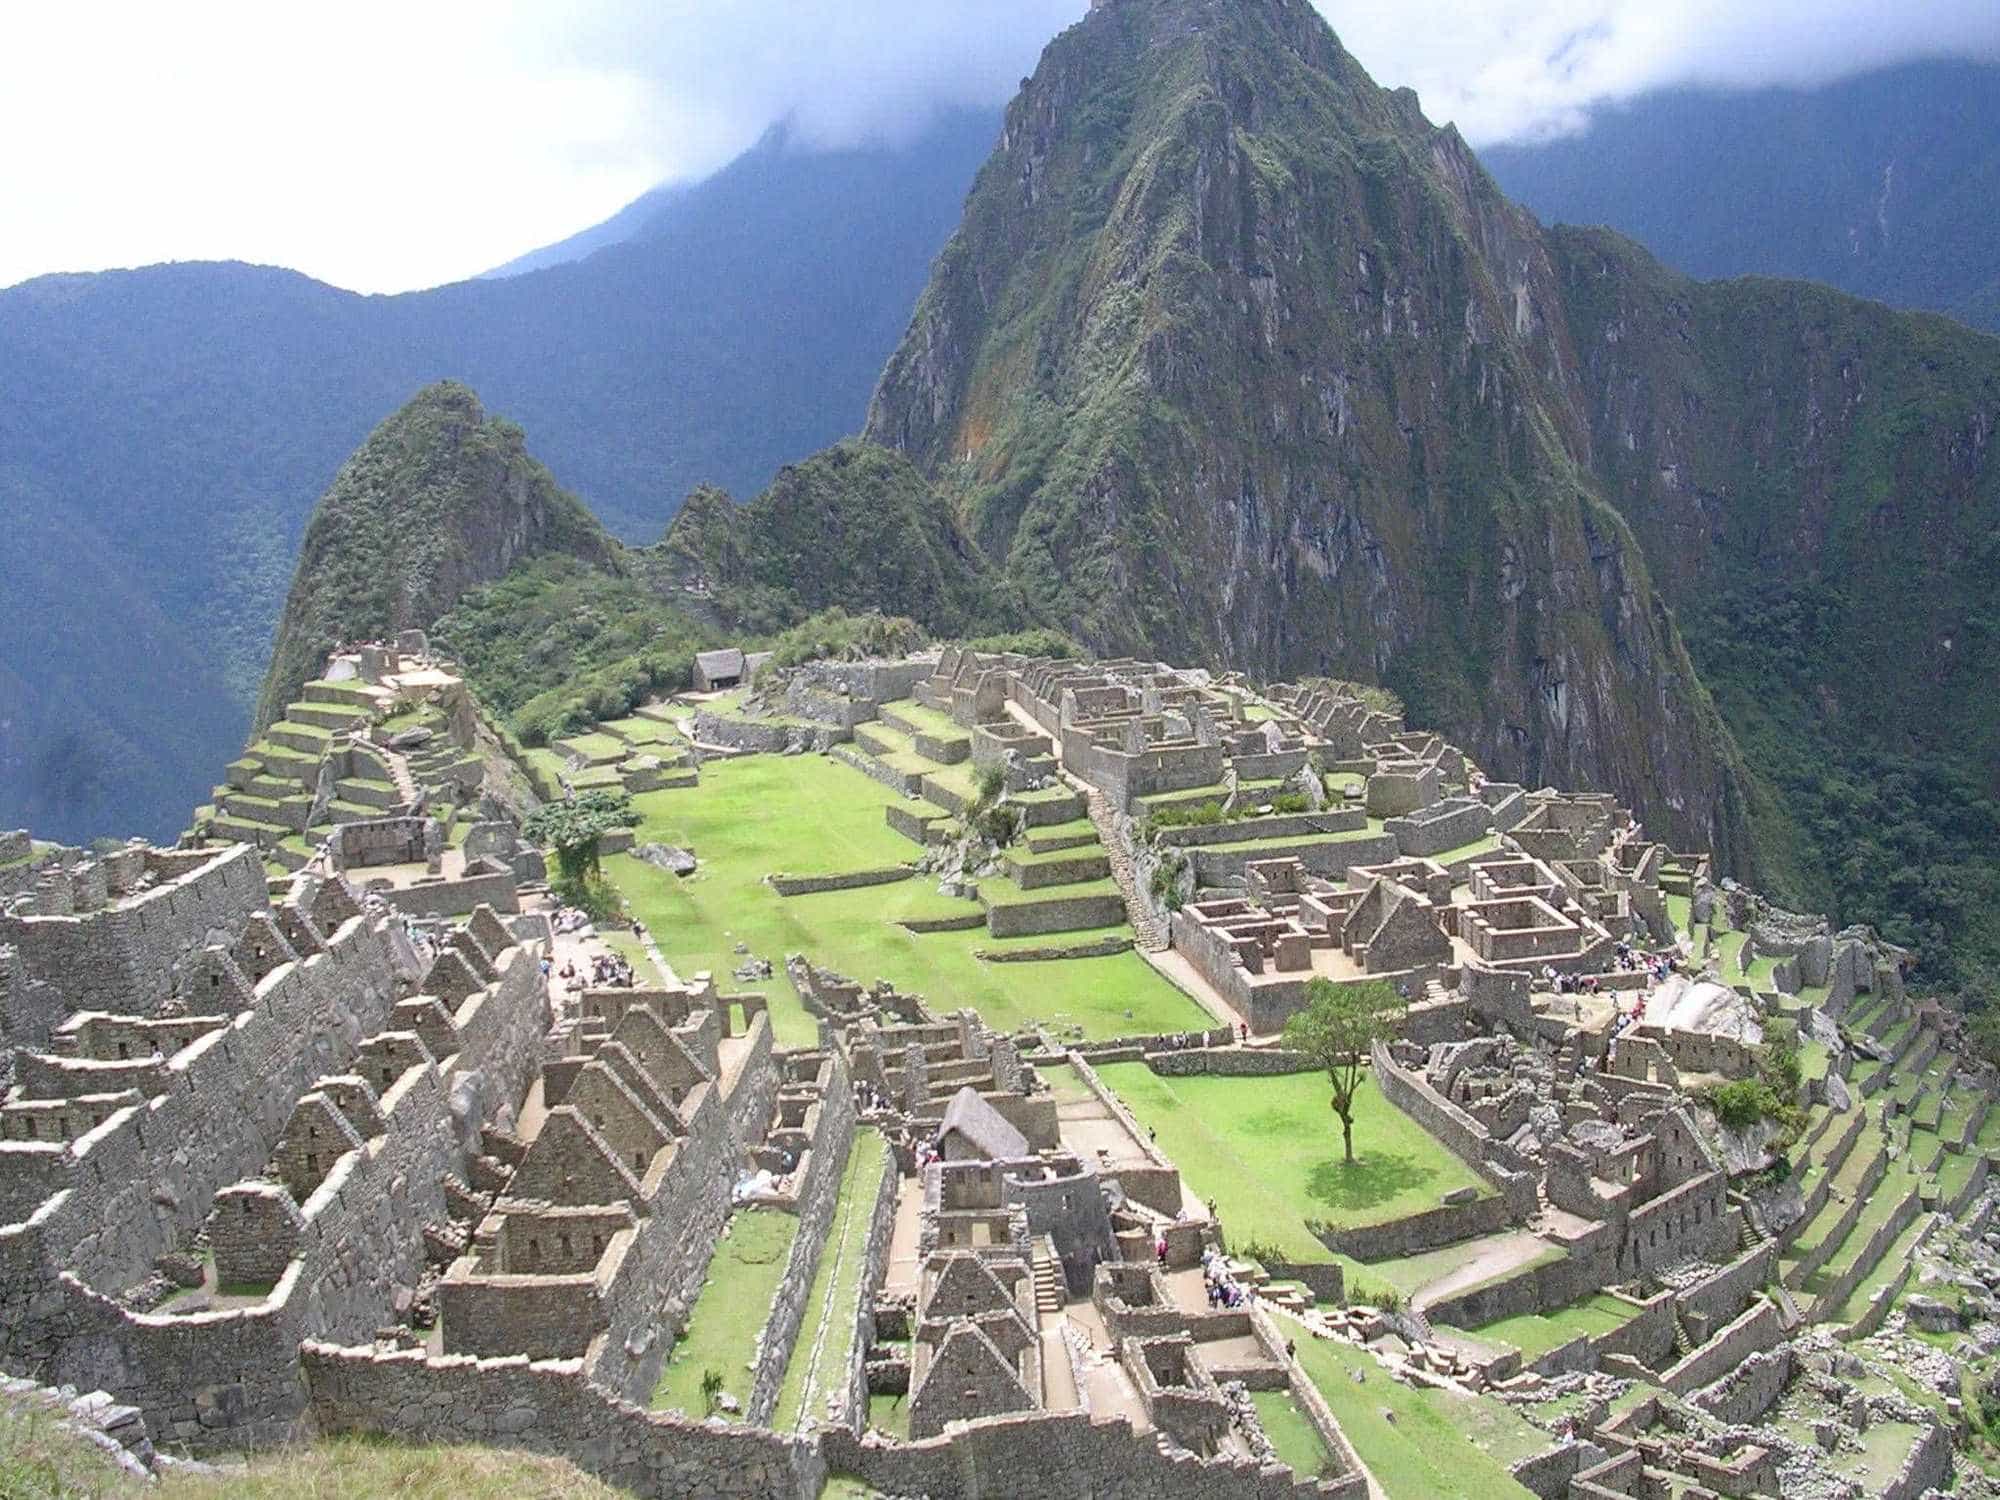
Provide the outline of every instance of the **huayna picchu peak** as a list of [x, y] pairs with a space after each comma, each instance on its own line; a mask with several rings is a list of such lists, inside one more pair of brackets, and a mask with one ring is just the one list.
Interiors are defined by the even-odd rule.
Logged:
[[[2000, 340], [1800, 281], [1690, 281], [1611, 229], [1546, 226], [1500, 191], [1460, 132], [1371, 78], [1309, 0], [1091, 0], [1023, 80], [895, 343], [880, 300], [952, 150], [789, 147], [829, 124], [795, 117], [710, 181], [678, 184], [442, 300], [540, 307], [551, 362], [578, 382], [550, 453], [536, 406], [462, 368], [368, 367], [393, 409], [338, 467], [302, 435], [289, 461], [319, 475], [249, 735], [203, 719], [173, 632], [110, 590], [106, 626], [182, 711], [128, 746], [230, 739], [174, 841], [0, 833], [0, 1495], [458, 1494], [737, 1500], [1467, 1500], [2000, 1495], [2000, 660]], [[701, 309], [673, 409], [714, 413], [691, 459], [650, 423], [658, 359], [631, 276], [716, 278], [726, 244], [746, 263]], [[851, 327], [813, 323], [777, 285], [819, 259]], [[848, 376], [862, 348], [887, 361], [866, 404]], [[209, 536], [266, 536], [234, 498]], [[859, 431], [779, 406], [803, 389]]]

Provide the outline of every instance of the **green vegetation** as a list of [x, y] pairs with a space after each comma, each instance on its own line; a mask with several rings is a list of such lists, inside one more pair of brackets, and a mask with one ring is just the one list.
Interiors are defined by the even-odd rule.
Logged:
[[[778, 965], [792, 952], [866, 983], [882, 976], [944, 1009], [974, 1005], [990, 1025], [1006, 1032], [1030, 1020], [1080, 1026], [1090, 1038], [1191, 1029], [1207, 1024], [1204, 1013], [1132, 952], [1104, 958], [992, 965], [973, 958], [975, 949], [1044, 945], [1052, 939], [994, 940], [981, 930], [917, 934], [898, 925], [899, 921], [977, 914], [979, 907], [939, 895], [932, 880], [916, 879], [850, 891], [784, 898], [764, 883], [768, 874], [822, 875], [893, 866], [911, 859], [915, 846], [886, 827], [884, 808], [899, 798], [855, 770], [827, 758], [758, 756], [706, 765], [700, 787], [640, 795], [638, 837], [690, 848], [701, 862], [696, 874], [681, 880], [630, 858], [613, 858], [607, 875], [651, 931], [677, 974], [711, 971], [729, 989], [739, 942]], [[781, 979], [767, 986], [776, 1036], [783, 1045], [812, 1045], [817, 1026]], [[1086, 940], [1094, 934], [1064, 934], [1063, 941]]]
[[846, 1162], [831, 1225], [773, 1419], [773, 1427], [784, 1432], [822, 1414], [827, 1397], [842, 1388], [858, 1328], [859, 1298], [866, 1265], [865, 1246], [888, 1160], [881, 1134], [870, 1127], [857, 1131]]
[[560, 557], [538, 559], [516, 568], [502, 580], [467, 594], [434, 630], [440, 645], [454, 656], [488, 705], [511, 721], [524, 744], [536, 747], [597, 722], [621, 719], [650, 698], [690, 688], [695, 653], [721, 643], [718, 636], [635, 579]]
[[1304, 1056], [1327, 1075], [1331, 1091], [1331, 1108], [1341, 1123], [1345, 1165], [1354, 1165], [1353, 1128], [1356, 1096], [1365, 1077], [1373, 1046], [1393, 1040], [1401, 1028], [1406, 1008], [1401, 996], [1385, 981], [1340, 985], [1317, 977], [1306, 984], [1305, 1006], [1288, 1020], [1284, 1030], [1284, 1045]]
[[1288, 1390], [1255, 1391], [1250, 1395], [1261, 1424], [1271, 1441], [1279, 1459], [1304, 1476], [1315, 1476], [1328, 1458], [1327, 1450], [1317, 1431], [1299, 1408]]
[[1531, 1361], [1578, 1338], [1596, 1336], [1620, 1329], [1636, 1315], [1637, 1309], [1632, 1304], [1607, 1293], [1599, 1293], [1563, 1308], [1541, 1313], [1509, 1317], [1468, 1330], [1484, 1342], [1508, 1344], [1520, 1350], [1524, 1361]]
[[1486, 1195], [1492, 1191], [1471, 1170], [1365, 1080], [1354, 1097], [1354, 1115], [1359, 1148], [1351, 1164], [1334, 1151], [1328, 1127], [1332, 1089], [1318, 1073], [1251, 1079], [1204, 1076], [1170, 1079], [1153, 1074], [1142, 1062], [1104, 1064], [1098, 1071], [1175, 1163], [1192, 1192], [1213, 1202], [1232, 1243], [1269, 1245], [1292, 1262], [1327, 1263], [1333, 1256], [1308, 1227], [1318, 1221], [1342, 1227], [1375, 1224], [1435, 1207], [1443, 1194], [1468, 1186]]
[[1507, 1467], [1548, 1444], [1548, 1438], [1496, 1401], [1407, 1386], [1391, 1380], [1370, 1352], [1341, 1341], [1310, 1338], [1299, 1341], [1297, 1356], [1346, 1435], [1390, 1500], [1496, 1500], [1527, 1495]]
[[277, 720], [337, 644], [431, 626], [473, 587], [501, 578], [513, 564], [539, 554], [565, 554], [596, 565], [611, 565], [617, 547], [587, 509], [526, 452], [524, 432], [515, 424], [486, 414], [475, 395], [461, 384], [445, 382], [426, 388], [384, 422], [343, 466], [313, 512], [257, 709], [257, 728]]
[[799, 1224], [795, 1216], [772, 1209], [744, 1209], [732, 1215], [715, 1250], [701, 1294], [694, 1304], [686, 1330], [668, 1354], [650, 1403], [655, 1410], [678, 1409], [698, 1419], [708, 1414], [709, 1401], [704, 1392], [704, 1377], [711, 1371], [721, 1374], [723, 1388], [745, 1401], [749, 1394], [747, 1369], [780, 1282]]

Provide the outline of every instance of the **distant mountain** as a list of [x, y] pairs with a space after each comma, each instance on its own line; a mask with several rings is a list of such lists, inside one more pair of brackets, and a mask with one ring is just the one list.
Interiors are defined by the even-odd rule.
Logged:
[[998, 127], [995, 114], [951, 113], [906, 146], [810, 154], [776, 134], [704, 184], [660, 194], [640, 230], [575, 262], [398, 297], [358, 297], [288, 271], [237, 264], [175, 264], [128, 272], [43, 277], [0, 293], [0, 572], [9, 586], [0, 619], [0, 662], [13, 681], [0, 704], [0, 828], [30, 822], [51, 837], [174, 833], [213, 775], [216, 747], [242, 743], [310, 507], [381, 417], [439, 378], [464, 380], [535, 434], [536, 449], [612, 529], [630, 539], [658, 539], [685, 493], [703, 482], [754, 493], [781, 467], [852, 432]]
[[1745, 92], [1682, 90], [1654, 93], [1599, 113], [1581, 135], [1534, 145], [1489, 147], [1481, 158], [1505, 190], [1547, 222], [1610, 227], [1639, 240], [1669, 265], [1700, 279], [1759, 274], [1815, 280], [1897, 306], [1942, 312], [1979, 327], [2000, 332], [2000, 67], [1960, 62], [1930, 62], [1887, 69], [1820, 88]]
[[[604, 221], [550, 245], [536, 249], [482, 274], [481, 279], [500, 279], [579, 260], [601, 249], [647, 235], [663, 214], [688, 201], [695, 191], [695, 185], [680, 182], [657, 185]], [[760, 143], [760, 150], [769, 144]]]

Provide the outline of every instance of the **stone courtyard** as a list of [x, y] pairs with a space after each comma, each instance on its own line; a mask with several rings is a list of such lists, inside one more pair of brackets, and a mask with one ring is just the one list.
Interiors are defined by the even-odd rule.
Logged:
[[[0, 842], [0, 1367], [40, 1386], [104, 1393], [105, 1427], [151, 1462], [211, 1459], [340, 1430], [497, 1444], [562, 1456], [641, 1496], [970, 1496], [1873, 1495], [1982, 1494], [1983, 1399], [2000, 1357], [2000, 1244], [1988, 1182], [1993, 1080], [1950, 1013], [1905, 994], [1906, 953], [1772, 906], [1656, 839], [1611, 797], [1491, 782], [1461, 750], [1328, 683], [1274, 686], [1140, 661], [1059, 662], [965, 651], [783, 668], [742, 652], [704, 659], [701, 691], [513, 761], [452, 668], [418, 638], [338, 656], [172, 849]], [[1338, 1162], [1324, 1076], [1282, 1039], [1311, 982], [1393, 985], [1409, 1004], [1397, 1037], [1372, 1049], [1354, 1172]], [[645, 933], [561, 911], [519, 826], [534, 800], [611, 784], [639, 795], [640, 828], [607, 841], [605, 867]], [[840, 840], [723, 817], [690, 848], [668, 838], [742, 763], [813, 780]], [[1781, 1115], [1726, 1124], [1717, 1092], [1756, 1078], [1780, 1038], [1795, 1038], [1800, 1078]]]

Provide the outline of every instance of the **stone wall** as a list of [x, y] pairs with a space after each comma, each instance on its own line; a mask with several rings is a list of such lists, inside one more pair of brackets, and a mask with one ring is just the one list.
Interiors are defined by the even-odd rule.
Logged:
[[1697, 1335], [1722, 1322], [1738, 1315], [1749, 1297], [1766, 1285], [1776, 1271], [1779, 1246], [1775, 1241], [1764, 1241], [1711, 1276], [1680, 1294], [1676, 1300], [1682, 1316], [1692, 1324]]
[[397, 910], [416, 917], [458, 917], [468, 915], [482, 905], [491, 906], [496, 912], [513, 914], [519, 911], [516, 876], [511, 869], [502, 867], [453, 879], [425, 880], [383, 891], [384, 898]]
[[1126, 920], [1122, 897], [1115, 891], [1101, 895], [992, 906], [987, 909], [988, 934], [997, 938], [1039, 935], [1120, 925]]
[[459, 1161], [456, 1129], [441, 1075], [427, 1064], [408, 1071], [382, 1098], [383, 1134], [340, 1158], [299, 1209], [298, 1249], [262, 1306], [182, 1315], [130, 1313], [66, 1272], [60, 1282], [72, 1311], [71, 1331], [53, 1362], [58, 1380], [83, 1387], [101, 1385], [144, 1412], [155, 1434], [201, 1452], [270, 1444], [293, 1435], [306, 1404], [296, 1356], [302, 1338], [363, 1340], [395, 1318], [397, 1292], [413, 1293], [425, 1268], [424, 1226], [446, 1219], [442, 1182]]
[[1660, 1374], [1660, 1384], [1673, 1393], [1681, 1396], [1714, 1381], [1753, 1355], [1777, 1345], [1784, 1337], [1783, 1321], [1775, 1304], [1760, 1298], [1751, 1308], [1709, 1340]]
[[1384, 1096], [1446, 1146], [1498, 1191], [1507, 1205], [1508, 1217], [1502, 1222], [1522, 1222], [1539, 1208], [1534, 1180], [1525, 1173], [1510, 1170], [1493, 1158], [1494, 1145], [1488, 1132], [1464, 1110], [1439, 1095], [1423, 1077], [1395, 1063], [1387, 1048], [1378, 1043], [1373, 1050], [1372, 1066], [1375, 1079]]
[[1278, 1049], [1219, 1047], [1146, 1052], [1143, 1057], [1149, 1069], [1160, 1076], [1180, 1077], [1201, 1075], [1224, 1076], [1286, 1076], [1315, 1071], [1315, 1066], [1304, 1054]]
[[[165, 1090], [144, 1109], [123, 1109], [60, 1153], [62, 1191], [15, 1234], [0, 1230], [0, 1358], [23, 1370], [43, 1369], [65, 1336], [66, 1306], [45, 1296], [65, 1269], [90, 1286], [120, 1290], [148, 1274], [157, 1255], [185, 1244], [204, 1221], [213, 1193], [226, 1184], [260, 1172], [284, 1129], [294, 1102], [316, 1078], [342, 1072], [362, 1038], [380, 1029], [392, 1010], [394, 979], [386, 933], [357, 916], [332, 935], [323, 954], [279, 965], [256, 986], [254, 1005], [167, 1060]], [[0, 1143], [0, 1177], [20, 1143]]]
[[788, 897], [856, 889], [900, 883], [911, 878], [917, 872], [914, 865], [907, 864], [822, 876], [797, 876], [775, 873], [767, 876], [767, 881], [779, 895]]
[[858, 1436], [867, 1421], [868, 1403], [867, 1353], [875, 1341], [875, 1308], [886, 1278], [900, 1190], [897, 1161], [893, 1147], [884, 1141], [885, 1163], [863, 1251], [864, 1260], [856, 1314], [857, 1326], [851, 1350], [841, 1411], [850, 1434]]
[[1219, 824], [1164, 827], [1158, 831], [1157, 840], [1163, 847], [1190, 848], [1213, 844], [1241, 842], [1254, 839], [1308, 837], [1321, 834], [1355, 831], [1366, 826], [1366, 815], [1357, 809], [1291, 814], [1274, 814], [1267, 817], [1239, 819]]
[[1516, 1220], [1505, 1197], [1488, 1195], [1464, 1205], [1445, 1205], [1376, 1225], [1347, 1227], [1315, 1226], [1315, 1235], [1333, 1251], [1369, 1263], [1400, 1257], [1447, 1245], [1469, 1237], [1497, 1232]]
[[1790, 1346], [1781, 1345], [1749, 1355], [1711, 1384], [1689, 1395], [1689, 1402], [1724, 1423], [1732, 1425], [1754, 1423], [1783, 1392], [1793, 1373], [1793, 1356]]
[[388, 1353], [310, 1342], [301, 1353], [311, 1390], [311, 1415], [320, 1431], [373, 1433], [413, 1442], [470, 1442], [567, 1458], [604, 1481], [651, 1500], [704, 1496], [722, 1500], [815, 1500], [824, 1481], [825, 1465], [815, 1443], [752, 1428], [705, 1425], [651, 1413], [590, 1384], [575, 1361], [532, 1364], [525, 1359], [428, 1358], [418, 1351]]
[[753, 1373], [745, 1411], [750, 1422], [768, 1424], [781, 1392], [786, 1370], [827, 1240], [856, 1128], [853, 1094], [844, 1057], [837, 1049], [829, 1053], [832, 1077], [821, 1099], [818, 1122], [797, 1196], [798, 1228], [752, 1363]]
[[78, 916], [0, 914], [0, 944], [15, 947], [23, 976], [58, 985], [69, 1009], [150, 1014], [169, 997], [183, 958], [206, 943], [213, 932], [238, 934], [252, 914], [268, 906], [265, 877], [255, 849], [238, 845], [211, 856], [193, 868], [166, 878], [164, 883], [112, 906]]
[[968, 1423], [948, 1437], [910, 1443], [889, 1442], [872, 1433], [858, 1440], [842, 1432], [827, 1433], [823, 1442], [828, 1469], [893, 1495], [925, 1495], [930, 1500], [975, 1500], [995, 1496], [1091, 1496], [1093, 1500], [1300, 1500], [1309, 1496], [1334, 1500], [1366, 1500], [1366, 1481], [1357, 1475], [1332, 1483], [1304, 1480], [1282, 1465], [1262, 1466], [1246, 1460], [1201, 1460], [1181, 1452], [1169, 1456], [1151, 1434], [1138, 1434], [1124, 1418], [1098, 1420], [1079, 1412], [996, 1417]]

